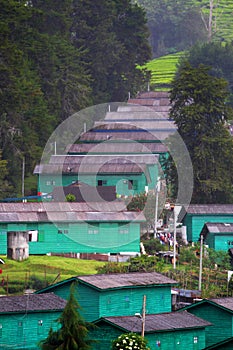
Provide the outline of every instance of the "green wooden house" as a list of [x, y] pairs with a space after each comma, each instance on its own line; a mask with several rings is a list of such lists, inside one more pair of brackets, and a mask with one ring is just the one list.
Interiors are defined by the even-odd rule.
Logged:
[[[187, 350], [200, 350], [205, 348], [205, 329], [212, 324], [208, 322], [184, 311], [179, 313], [175, 312], [145, 315], [145, 337], [151, 350], [163, 349], [164, 350]], [[94, 322], [97, 328], [92, 329], [89, 336], [97, 341], [92, 348], [95, 350], [110, 350], [112, 341], [122, 334], [131, 332], [141, 334], [142, 328], [142, 321], [139, 317], [133, 316], [125, 316], [121, 317], [105, 317]]]
[[233, 248], [233, 223], [205, 223], [205, 224], [201, 232], [203, 236], [204, 242], [208, 247], [216, 250], [217, 251], [228, 251], [228, 250]]
[[183, 226], [187, 227], [186, 228], [187, 234], [187, 240], [190, 242], [196, 242], [199, 240], [201, 232], [205, 223], [233, 223], [233, 205], [229, 204], [212, 204], [204, 205], [194, 204], [196, 205], [191, 205], [186, 209], [185, 214], [182, 219]]
[[2, 296], [0, 299], [0, 349], [4, 350], [9, 349], [19, 350], [23, 349], [32, 350], [39, 349], [38, 342], [46, 338], [51, 327], [56, 331], [60, 325], [56, 321], [66, 305], [66, 300], [63, 299], [52, 293], [47, 293], [42, 295], [37, 294], [33, 294], [17, 296]]
[[191, 313], [196, 316], [201, 318], [211, 323], [213, 326], [206, 328], [206, 347], [211, 346], [229, 339], [233, 336], [233, 297], [225, 297], [227, 298], [204, 299], [201, 301], [193, 304], [177, 311], [178, 312], [185, 310]]
[[231, 337], [227, 339], [216, 344], [206, 347], [205, 350], [232, 350], [233, 348], [233, 337]]
[[115, 186], [117, 196], [130, 196], [136, 194], [145, 192], [146, 190], [154, 189], [157, 182], [158, 174], [158, 160], [157, 156], [152, 154], [117, 155], [87, 155], [56, 155], [52, 156], [49, 163], [36, 166], [34, 173], [38, 175], [38, 193], [43, 194], [51, 193], [55, 187], [62, 186], [67, 186], [73, 183], [81, 182], [93, 187], [93, 191], [96, 186]]
[[0, 203], [0, 254], [7, 254], [7, 237], [9, 233], [27, 232], [28, 236], [29, 254], [68, 253], [96, 253], [115, 254], [123, 252], [140, 253], [140, 223], [145, 221], [144, 213], [131, 212], [126, 210], [125, 205], [121, 202], [113, 202], [83, 203], [56, 202], [42, 203], [31, 203]]
[[70, 290], [70, 286], [73, 282], [77, 281], [77, 289], [78, 301], [81, 307], [83, 316], [87, 321], [94, 321], [102, 317], [117, 316], [132, 316], [136, 313], [141, 313], [144, 295], [146, 298], [146, 307], [147, 313], [156, 314], [163, 312], [170, 312], [172, 307], [171, 292], [171, 287], [177, 284], [174, 280], [155, 272], [149, 273], [137, 273], [115, 274], [101, 274], [75, 277], [50, 286], [37, 292], [37, 293], [52, 292], [67, 300]]

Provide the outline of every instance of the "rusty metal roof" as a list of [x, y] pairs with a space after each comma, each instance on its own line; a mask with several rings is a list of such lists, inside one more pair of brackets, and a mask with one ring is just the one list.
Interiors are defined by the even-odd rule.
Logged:
[[[211, 323], [185, 311], [175, 312], [156, 314], [146, 314], [145, 319], [145, 332], [173, 331], [176, 330], [195, 328], [203, 328], [212, 325]], [[128, 331], [133, 332], [140, 333], [142, 328], [142, 321], [139, 317], [133, 316], [125, 316], [121, 317], [106, 317], [102, 319], [116, 326], [124, 329]]]
[[32, 294], [16, 296], [4, 296], [0, 297], [0, 313], [23, 313], [37, 311], [59, 311], [63, 310], [67, 302], [67, 301], [58, 296], [53, 293], [46, 293], [42, 294]]
[[83, 276], [76, 276], [80, 282], [83, 282], [95, 287], [95, 288], [103, 290], [107, 289], [127, 287], [133, 287], [159, 285], [167, 284], [172, 285], [177, 284], [176, 281], [156, 272], [149, 272], [141, 273], [137, 273], [113, 274], [103, 274]]

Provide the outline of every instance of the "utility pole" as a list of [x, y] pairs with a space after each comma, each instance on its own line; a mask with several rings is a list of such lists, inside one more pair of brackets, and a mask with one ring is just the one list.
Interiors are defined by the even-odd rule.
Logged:
[[173, 268], [176, 269], [176, 245], [177, 241], [176, 243], [177, 238], [176, 229], [176, 223], [177, 219], [176, 214], [176, 208], [174, 205], [174, 211], [173, 209], [174, 217], [174, 224], [173, 231], [174, 229], [173, 239]]
[[26, 156], [22, 155], [22, 197], [24, 197], [24, 191], [25, 193], [24, 188], [25, 173], [25, 157]]
[[143, 298], [143, 302], [142, 317], [142, 329], [141, 336], [144, 337], [145, 329], [145, 323], [146, 307], [146, 295], [144, 295]]
[[154, 238], [156, 238], [157, 230], [158, 213], [158, 203], [160, 188], [160, 178], [158, 177], [156, 186], [155, 191], [156, 197], [155, 201], [156, 199], [155, 206], [155, 212], [154, 229]]
[[203, 260], [203, 235], [201, 234], [200, 252], [200, 260], [199, 275], [199, 281], [198, 288], [200, 292], [202, 288], [202, 268], [203, 262], [202, 264]]

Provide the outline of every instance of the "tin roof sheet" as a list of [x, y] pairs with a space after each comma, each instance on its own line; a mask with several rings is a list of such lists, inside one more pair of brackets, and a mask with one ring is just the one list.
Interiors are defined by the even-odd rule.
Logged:
[[191, 206], [190, 204], [186, 210], [186, 212], [189, 214], [206, 214], [210, 215], [221, 214], [232, 214], [233, 216], [233, 204], [200, 204], [192, 204]]
[[[157, 314], [149, 314], [145, 316], [145, 332], [162, 331], [167, 331], [171, 330], [171, 331], [188, 328], [201, 328], [206, 327], [211, 325], [211, 323], [200, 318], [192, 314], [185, 311], [180, 312], [176, 312]], [[104, 319], [111, 323], [128, 331], [140, 333], [142, 326], [142, 321], [139, 317], [133, 316], [126, 316], [122, 317], [105, 317]]]
[[103, 274], [83, 276], [77, 276], [78, 280], [84, 282], [102, 290], [107, 289], [118, 288], [123, 287], [146, 286], [150, 285], [173, 284], [177, 284], [176, 281], [156, 272], [144, 272], [146, 273], [141, 273], [111, 274], [107, 274], [103, 275]]
[[130, 154], [133, 153], [164, 153], [168, 151], [167, 146], [162, 143], [147, 143], [127, 142], [118, 140], [120, 142], [112, 142], [108, 141], [97, 144], [90, 144], [92, 143], [84, 144], [75, 144], [67, 146], [66, 152], [70, 154], [75, 153], [88, 153], [92, 154], [97, 153], [115, 153], [113, 154], [126, 153]]
[[17, 296], [4, 296], [0, 297], [0, 313], [23, 313], [37, 311], [59, 311], [63, 310], [67, 302], [67, 301], [58, 296], [53, 293], [46, 293], [42, 294], [32, 294]]

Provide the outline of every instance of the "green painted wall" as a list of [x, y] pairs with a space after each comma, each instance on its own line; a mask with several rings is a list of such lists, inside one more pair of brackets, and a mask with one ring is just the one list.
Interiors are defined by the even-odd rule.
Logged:
[[211, 304], [205, 303], [201, 304], [201, 305], [194, 307], [188, 309], [187, 311], [195, 315], [212, 323], [212, 326], [206, 327], [206, 346], [209, 346], [219, 342], [233, 336], [233, 331], [232, 314]]
[[[4, 315], [0, 314], [0, 349], [4, 350], [9, 349], [19, 350], [17, 349], [25, 349], [30, 350], [39, 349], [38, 344], [39, 341], [46, 338], [49, 332], [50, 327], [57, 331], [59, 325], [54, 321], [60, 316], [60, 312], [52, 312], [44, 313], [39, 312], [37, 313], [27, 313], [25, 309], [25, 314], [14, 314]], [[42, 326], [38, 323], [41, 319], [43, 321]]]
[[[148, 345], [151, 350], [159, 350], [157, 349], [166, 350], [200, 350], [205, 348], [205, 329], [190, 329], [188, 330], [147, 333], [146, 332], [145, 337], [148, 341]], [[97, 343], [93, 344], [93, 350], [111, 350], [111, 342], [115, 339], [120, 335], [125, 332], [104, 322], [99, 322], [98, 327], [90, 332], [89, 337], [97, 341]]]
[[56, 225], [52, 223], [40, 223], [30, 223], [29, 225], [25, 223], [19, 224], [15, 223], [3, 224], [0, 223], [0, 254], [7, 254], [7, 231], [17, 231], [38, 230], [37, 241], [29, 241], [29, 254], [46, 254], [51, 252], [58, 253], [65, 253], [69, 252], [78, 253], [92, 253], [96, 252], [101, 253], [140, 252], [140, 223], [131, 222], [129, 223], [113, 222], [103, 223], [89, 223], [84, 222], [80, 223], [60, 223]]
[[226, 223], [230, 223], [233, 222], [233, 213], [230, 215], [201, 215], [187, 214], [184, 219], [184, 225], [187, 226], [187, 237], [188, 241], [198, 242], [200, 234], [203, 227], [205, 223], [210, 222]]
[[[143, 301], [143, 296], [146, 295], [146, 312], [152, 314], [154, 313], [171, 312], [171, 286], [147, 286], [131, 288], [124, 288], [108, 290], [104, 290], [102, 291], [78, 281], [76, 287], [77, 292], [76, 297], [81, 307], [81, 313], [85, 319], [87, 321], [91, 322], [97, 320], [102, 317], [113, 316], [131, 316], [138, 312], [141, 313]], [[68, 299], [70, 288], [72, 281], [67, 281], [67, 283], [50, 287], [49, 290], [45, 289], [44, 292], [52, 292], [64, 299]]]
[[[52, 193], [54, 186], [66, 186], [71, 184], [77, 181], [83, 182], [91, 186], [97, 186], [99, 181], [105, 181], [104, 186], [116, 186], [116, 190], [117, 194], [122, 195], [131, 195], [145, 192], [145, 186], [149, 185], [149, 189], [155, 189], [155, 182], [157, 181], [158, 173], [158, 169], [157, 165], [148, 165], [148, 172], [151, 178], [151, 182], [148, 183], [147, 179], [144, 173], [140, 174], [98, 174], [94, 175], [90, 174], [66, 174], [62, 175], [52, 174], [44, 174], [39, 176], [38, 181], [38, 192], [47, 193]], [[129, 180], [133, 181], [133, 188], [131, 189], [128, 182]]]
[[218, 234], [208, 233], [206, 238], [205, 240], [205, 244], [206, 244], [211, 248], [215, 249], [217, 251], [228, 251], [229, 248], [233, 248], [233, 234], [231, 233], [227, 234], [227, 233]]
[[[100, 317], [115, 316], [125, 316], [134, 315], [142, 310], [143, 296], [146, 295], [146, 308], [149, 313], [171, 312], [171, 286], [163, 287], [148, 287], [128, 288], [124, 288], [98, 292], [86, 285], [79, 283], [78, 288], [78, 293], [80, 297], [80, 304], [83, 310], [83, 315], [87, 321], [93, 321], [99, 319]], [[96, 302], [98, 296], [98, 303]]]

